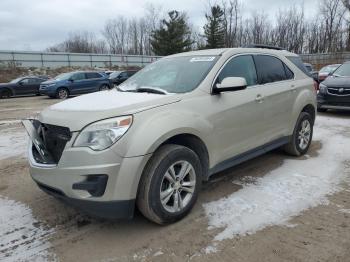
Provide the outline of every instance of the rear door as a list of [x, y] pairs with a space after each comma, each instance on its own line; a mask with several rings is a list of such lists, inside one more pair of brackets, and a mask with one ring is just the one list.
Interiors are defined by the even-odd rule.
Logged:
[[294, 100], [294, 94], [296, 90], [293, 72], [277, 57], [270, 55], [254, 55], [254, 59], [256, 66], [258, 77], [258, 81], [261, 87], [262, 92], [261, 93], [264, 105], [263, 108], [265, 130], [264, 135], [264, 141], [267, 143], [282, 137], [288, 135]]
[[19, 82], [15, 88], [16, 93], [17, 95], [21, 95], [36, 94], [37, 92], [36, 86], [37, 88], [36, 82], [34, 78], [24, 78]]
[[73, 94], [78, 94], [87, 93], [89, 89], [89, 84], [86, 78], [86, 74], [84, 72], [80, 72], [72, 75], [72, 76], [70, 79], [70, 93]]
[[103, 84], [102, 81], [104, 77], [99, 73], [95, 72], [87, 72], [86, 75], [87, 79], [89, 83], [89, 88], [88, 92], [91, 92], [98, 91], [102, 84]]

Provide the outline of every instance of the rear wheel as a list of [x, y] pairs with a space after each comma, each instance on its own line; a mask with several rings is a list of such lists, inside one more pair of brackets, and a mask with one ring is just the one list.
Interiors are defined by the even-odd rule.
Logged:
[[3, 90], [0, 92], [0, 98], [10, 98], [11, 96], [11, 91], [7, 89]]
[[303, 112], [302, 112], [299, 117], [297, 122], [290, 142], [284, 148], [287, 153], [294, 156], [300, 156], [305, 154], [308, 150], [310, 146], [312, 140], [313, 130], [313, 120], [309, 113]]
[[59, 88], [56, 93], [56, 98], [63, 99], [64, 99], [68, 98], [69, 94], [69, 91], [65, 88]]
[[138, 207], [142, 214], [150, 220], [159, 224], [166, 224], [175, 222], [181, 219], [187, 215], [195, 204], [201, 183], [201, 178], [202, 170], [199, 158], [193, 151], [186, 147], [177, 145], [165, 145], [158, 149], [154, 154], [144, 171], [141, 180], [137, 200]]

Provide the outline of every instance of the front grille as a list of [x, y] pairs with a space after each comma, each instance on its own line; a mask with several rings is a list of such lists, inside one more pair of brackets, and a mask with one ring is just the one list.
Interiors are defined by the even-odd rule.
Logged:
[[56, 164], [58, 163], [62, 155], [62, 154], [67, 142], [70, 141], [71, 137], [71, 133], [69, 129], [70, 128], [41, 123], [38, 120], [34, 125], [37, 129], [39, 135], [41, 139], [42, 139], [47, 150]]
[[328, 89], [328, 93], [331, 95], [340, 96], [350, 96], [350, 88], [340, 88], [342, 87], [337, 88], [333, 88], [329, 87]]

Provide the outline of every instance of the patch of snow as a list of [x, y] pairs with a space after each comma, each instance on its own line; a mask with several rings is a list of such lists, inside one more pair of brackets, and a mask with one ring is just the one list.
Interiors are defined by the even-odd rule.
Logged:
[[46, 250], [51, 247], [48, 241], [49, 236], [53, 233], [53, 229], [46, 229], [40, 222], [33, 218], [32, 213], [30, 208], [23, 204], [15, 201], [0, 197], [0, 261], [4, 262], [11, 261], [47, 261], [49, 257], [51, 261], [55, 260], [55, 256]]
[[158, 251], [152, 255], [155, 257], [160, 256], [164, 254], [163, 252], [159, 250], [160, 251]]
[[314, 131], [314, 141], [319, 140], [322, 144], [318, 157], [311, 157], [306, 160], [292, 159], [285, 160], [282, 166], [270, 172], [261, 178], [253, 178], [248, 177], [244, 180], [237, 181], [233, 183], [242, 185], [242, 189], [224, 198], [203, 205], [209, 221], [209, 229], [219, 228], [223, 230], [215, 236], [214, 241], [219, 241], [233, 238], [238, 235], [252, 234], [266, 227], [274, 225], [285, 225], [293, 217], [305, 210], [320, 205], [329, 203], [327, 196], [340, 190], [340, 183], [346, 179], [344, 163], [350, 154], [350, 138], [343, 135], [349, 132], [350, 119], [332, 119], [328, 117], [318, 116]]
[[25, 131], [26, 130], [20, 130], [17, 128], [9, 128], [1, 130], [0, 139], [0, 160], [1, 160], [12, 157], [19, 156], [25, 156], [26, 154], [28, 142], [29, 139]]
[[349, 214], [350, 214], [350, 209], [341, 209], [337, 211], [344, 213]]
[[216, 246], [214, 245], [210, 245], [208, 246], [204, 249], [204, 253], [207, 254], [216, 253], [218, 251]]

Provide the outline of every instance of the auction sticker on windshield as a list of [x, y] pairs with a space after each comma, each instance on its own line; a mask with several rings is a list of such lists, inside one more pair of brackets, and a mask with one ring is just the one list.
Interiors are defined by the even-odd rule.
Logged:
[[190, 62], [207, 62], [214, 61], [215, 57], [195, 57], [191, 59]]

